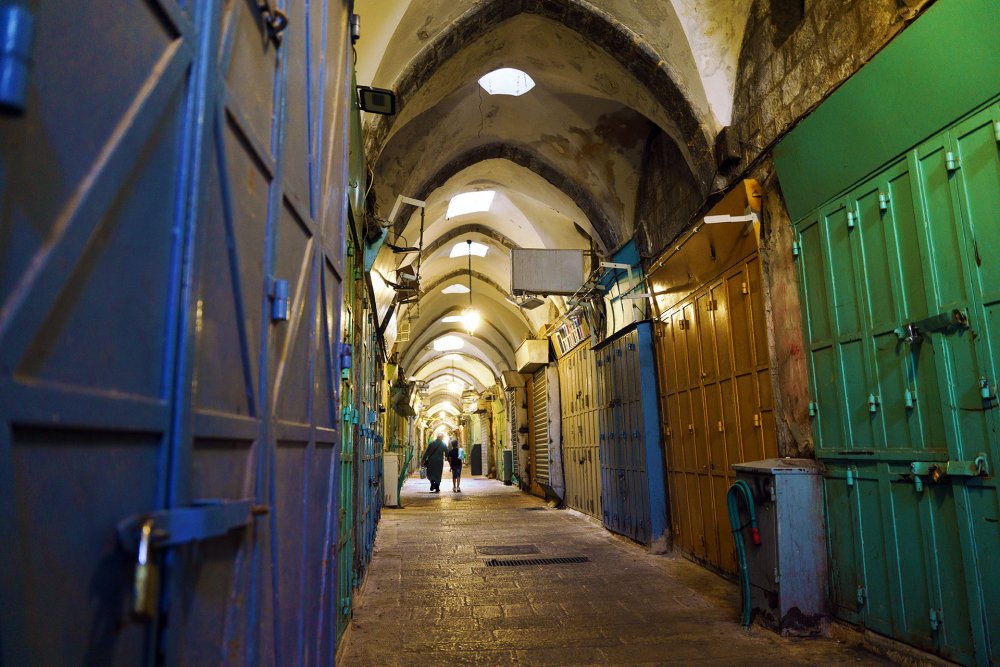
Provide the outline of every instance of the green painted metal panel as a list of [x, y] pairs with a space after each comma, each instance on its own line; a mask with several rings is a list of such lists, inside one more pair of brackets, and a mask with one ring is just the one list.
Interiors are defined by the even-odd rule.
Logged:
[[829, 97], [817, 110], [800, 122], [775, 149], [775, 160], [788, 208], [795, 220], [825, 201], [850, 187], [860, 176], [867, 175], [967, 111], [989, 100], [1000, 88], [1000, 28], [995, 0], [941, 0], [898, 36], [885, 49]]
[[1000, 498], [995, 477], [947, 476], [936, 482], [926, 471], [947, 461], [970, 461], [983, 454], [993, 475], [1000, 457], [999, 402], [994, 398], [999, 340], [995, 314], [1000, 298], [1000, 269], [993, 265], [1000, 248], [996, 211], [1000, 209], [1000, 105], [994, 104], [969, 115], [897, 159], [884, 161], [890, 166], [796, 222], [800, 286], [809, 359], [810, 385], [817, 408], [813, 426], [817, 455], [828, 463], [825, 497], [830, 546], [832, 605], [836, 616], [966, 664], [996, 664], [1000, 630], [1000, 588], [994, 575], [1000, 559]]

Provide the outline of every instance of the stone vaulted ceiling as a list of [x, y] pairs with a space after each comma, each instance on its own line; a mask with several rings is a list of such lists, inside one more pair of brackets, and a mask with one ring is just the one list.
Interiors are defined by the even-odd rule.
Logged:
[[[449, 396], [447, 378], [458, 377], [465, 387], [480, 391], [496, 383], [501, 371], [513, 368], [515, 348], [566, 309], [564, 298], [548, 297], [545, 304], [528, 312], [510, 302], [510, 248], [577, 248], [605, 256], [633, 236], [639, 173], [646, 144], [653, 133], [661, 131], [675, 143], [697, 186], [707, 193], [715, 171], [711, 145], [718, 130], [730, 122], [736, 68], [750, 1], [741, 0], [357, 0], [355, 10], [361, 16], [362, 36], [356, 47], [358, 84], [390, 88], [398, 93], [397, 115], [365, 117], [365, 143], [379, 215], [386, 219], [398, 194], [426, 201], [419, 302], [395, 307], [385, 332], [408, 375], [429, 383], [434, 413], [461, 405], [460, 395]], [[487, 245], [487, 256], [472, 259], [473, 304], [484, 317], [474, 336], [466, 335], [460, 323], [442, 321], [468, 306], [468, 294], [442, 293], [451, 283], [469, 284], [468, 259], [448, 257], [453, 245], [468, 240]], [[384, 281], [400, 282], [400, 272], [417, 262], [416, 254], [394, 254], [384, 247], [376, 261], [376, 289], [383, 317], [395, 292]], [[485, 74], [503, 66], [524, 70], [536, 86], [520, 97], [488, 94], [477, 82]], [[489, 189], [497, 192], [490, 211], [445, 218], [449, 200], [459, 193]], [[420, 210], [406, 206], [394, 222], [390, 242], [416, 246], [420, 235]], [[440, 353], [431, 344], [446, 333], [461, 337], [465, 345], [455, 353]], [[410, 333], [396, 343], [398, 325], [405, 321]]]

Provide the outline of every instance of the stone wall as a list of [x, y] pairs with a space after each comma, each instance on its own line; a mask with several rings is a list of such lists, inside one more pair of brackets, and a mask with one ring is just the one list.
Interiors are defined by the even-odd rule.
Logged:
[[773, 21], [772, 15], [788, 15], [782, 8], [803, 0], [755, 0], [749, 16], [739, 63], [734, 101], [733, 124], [738, 130], [746, 163], [753, 160], [872, 57], [917, 14], [918, 9], [931, 4], [925, 0], [805, 0], [801, 19], [794, 28], [785, 21]]
[[[764, 190], [763, 212], [764, 226], [761, 249], [777, 429], [778, 449], [781, 456], [814, 456], [808, 405], [810, 399], [796, 267], [791, 251], [792, 227], [770, 155], [773, 144], [875, 55], [927, 5], [926, 0], [805, 0], [797, 25], [788, 23], [789, 6], [802, 0], [754, 0], [745, 34], [735, 93], [733, 126], [740, 141], [743, 163], [734, 173], [759, 180]], [[772, 21], [773, 9], [784, 10], [784, 20]]]
[[654, 129], [647, 141], [640, 173], [636, 204], [635, 239], [641, 255], [649, 257], [657, 254], [686, 228], [703, 201], [703, 196], [680, 150], [672, 139], [659, 129]]

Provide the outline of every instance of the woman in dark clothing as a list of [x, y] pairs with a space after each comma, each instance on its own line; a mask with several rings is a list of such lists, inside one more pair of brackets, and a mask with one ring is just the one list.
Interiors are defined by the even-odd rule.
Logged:
[[454, 439], [450, 441], [450, 448], [446, 455], [451, 468], [453, 479], [453, 492], [461, 492], [460, 486], [460, 482], [462, 466], [462, 459], [458, 445], [458, 441]]
[[427, 476], [430, 482], [431, 488], [431, 492], [439, 492], [444, 462], [444, 458], [447, 448], [443, 440], [439, 435], [436, 439], [429, 444], [422, 458], [422, 463], [427, 469]]

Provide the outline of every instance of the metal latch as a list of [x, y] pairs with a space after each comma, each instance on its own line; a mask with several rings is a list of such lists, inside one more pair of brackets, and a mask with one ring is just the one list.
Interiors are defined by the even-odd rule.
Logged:
[[28, 84], [30, 54], [34, 37], [35, 19], [26, 7], [18, 3], [3, 3], [0, 7], [0, 106], [7, 110], [19, 113], [24, 111]]
[[933, 481], [937, 482], [947, 476], [987, 477], [990, 475], [987, 457], [985, 453], [979, 453], [974, 460], [968, 461], [952, 460], [940, 462], [911, 462], [911, 471], [914, 475], [929, 476]]
[[267, 513], [267, 506], [255, 506], [251, 499], [237, 500], [198, 500], [189, 507], [164, 510], [129, 517], [119, 522], [116, 528], [119, 545], [125, 552], [137, 554], [137, 558], [132, 587], [131, 615], [137, 620], [146, 621], [155, 618], [159, 593], [159, 579], [154, 550], [163, 547], [201, 541], [225, 535], [230, 531], [248, 524], [253, 516]]
[[894, 333], [900, 341], [913, 345], [921, 342], [924, 338], [924, 332], [950, 334], [969, 329], [968, 317], [964, 310], [954, 309], [950, 312], [942, 313], [916, 321], [894, 329]]
[[164, 510], [130, 516], [117, 524], [117, 533], [120, 546], [127, 552], [138, 552], [146, 527], [150, 526], [152, 546], [159, 548], [220, 537], [232, 530], [249, 524], [253, 516], [265, 514], [270, 510], [267, 506], [255, 506], [252, 499], [230, 500], [206, 499], [194, 501], [191, 506]]

